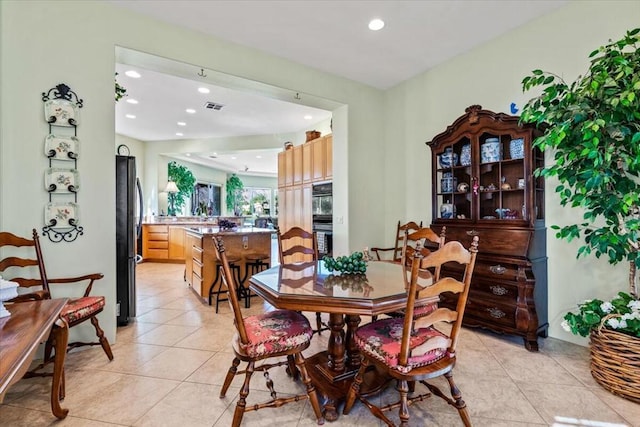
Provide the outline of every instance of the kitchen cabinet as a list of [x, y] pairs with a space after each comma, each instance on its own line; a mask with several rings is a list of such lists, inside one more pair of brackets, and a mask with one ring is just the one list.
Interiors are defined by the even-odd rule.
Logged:
[[166, 260], [169, 258], [168, 251], [169, 244], [168, 243], [168, 225], [155, 225], [143, 224], [143, 259]]
[[169, 226], [168, 253], [168, 258], [172, 260], [184, 260], [185, 252], [184, 254], [185, 244], [185, 230], [184, 226]]
[[142, 233], [143, 259], [149, 261], [169, 261], [184, 262], [185, 233], [184, 225], [152, 224], [143, 224]]
[[[446, 240], [459, 240], [468, 248], [474, 235], [479, 237], [479, 250], [464, 319], [465, 326], [480, 327], [500, 333], [523, 336], [526, 349], [534, 351], [538, 350], [537, 337], [547, 333], [547, 277], [546, 232], [544, 218], [544, 179], [533, 176], [533, 171], [543, 165], [543, 153], [532, 147], [532, 142], [539, 133], [533, 126], [518, 126], [519, 117], [483, 110], [478, 104], [470, 107], [444, 131], [427, 143], [431, 150], [432, 178], [432, 228], [438, 233], [446, 225]], [[457, 302], [452, 295], [443, 299], [442, 304], [451, 307]], [[450, 265], [442, 271], [462, 275], [462, 270]]]
[[280, 230], [285, 231], [294, 226], [298, 226], [306, 230], [312, 230], [312, 183], [331, 181], [332, 173], [332, 135], [316, 139], [282, 152], [278, 156], [278, 184], [280, 196], [278, 222]]

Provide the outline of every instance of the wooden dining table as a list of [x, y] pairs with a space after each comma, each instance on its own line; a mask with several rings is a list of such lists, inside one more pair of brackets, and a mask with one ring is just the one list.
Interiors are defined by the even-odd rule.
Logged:
[[[338, 418], [337, 406], [344, 400], [354, 377], [360, 365], [361, 358], [353, 338], [361, 320], [360, 316], [376, 316], [406, 308], [407, 298], [406, 286], [410, 271], [397, 263], [381, 261], [368, 262], [366, 274], [356, 275], [340, 275], [329, 272], [322, 261], [278, 265], [250, 277], [250, 289], [276, 308], [300, 311], [329, 313], [330, 334], [327, 349], [306, 359], [310, 377], [324, 400], [324, 416], [329, 422]], [[367, 395], [379, 391], [389, 379], [385, 376], [373, 370], [368, 372], [361, 388], [361, 393]], [[422, 278], [425, 287], [431, 282], [431, 276]]]
[[69, 299], [61, 298], [5, 304], [11, 315], [0, 319], [0, 404], [9, 387], [22, 378], [28, 369], [39, 344], [47, 340], [51, 333], [55, 348], [55, 354], [51, 392], [51, 406], [52, 412], [58, 419], [64, 419], [68, 413], [68, 409], [62, 408], [59, 400], [64, 397], [64, 364], [68, 339], [68, 325], [59, 315]]

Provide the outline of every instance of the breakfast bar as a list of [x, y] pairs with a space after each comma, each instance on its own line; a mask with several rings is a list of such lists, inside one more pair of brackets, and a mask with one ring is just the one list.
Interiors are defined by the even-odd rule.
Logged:
[[276, 231], [271, 229], [252, 227], [238, 227], [228, 230], [215, 226], [211, 227], [186, 227], [185, 252], [185, 279], [196, 294], [204, 299], [210, 299], [210, 291], [218, 286], [217, 271], [218, 262], [213, 245], [213, 236], [223, 236], [229, 259], [233, 260], [241, 279], [247, 279], [251, 273], [251, 263], [261, 260], [265, 267], [269, 268], [271, 257], [271, 235]]

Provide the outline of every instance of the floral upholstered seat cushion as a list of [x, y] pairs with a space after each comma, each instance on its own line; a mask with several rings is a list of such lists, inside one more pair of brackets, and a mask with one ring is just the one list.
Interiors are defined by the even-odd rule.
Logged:
[[310, 342], [313, 332], [311, 327], [306, 317], [297, 312], [289, 310], [277, 310], [245, 318], [244, 323], [248, 337], [249, 343], [245, 345], [240, 342], [240, 346], [250, 357], [257, 357], [280, 352], [306, 344]]
[[[414, 319], [417, 318], [424, 317], [430, 314], [438, 308], [438, 303], [429, 303], [423, 305], [415, 306], [413, 315]], [[405, 309], [401, 311], [393, 312], [387, 314], [391, 317], [404, 317], [405, 313]]]
[[[413, 354], [409, 357], [407, 367], [398, 364], [403, 328], [404, 318], [389, 318], [370, 323], [358, 329], [355, 335], [355, 342], [360, 350], [383, 362], [388, 366], [401, 372], [406, 373], [417, 367], [427, 365], [440, 359], [447, 354], [447, 348], [437, 348], [423, 353]], [[447, 339], [449, 337], [432, 327], [417, 329], [409, 342], [412, 350], [426, 342], [430, 339], [436, 337]]]
[[67, 321], [67, 323], [71, 324], [87, 318], [103, 309], [105, 304], [105, 296], [91, 296], [89, 297], [83, 297], [69, 300], [61, 312], [61, 317]]

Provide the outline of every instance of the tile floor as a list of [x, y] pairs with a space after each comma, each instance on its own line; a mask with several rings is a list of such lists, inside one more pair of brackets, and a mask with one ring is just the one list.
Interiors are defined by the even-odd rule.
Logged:
[[[49, 378], [21, 380], [10, 389], [0, 410], [0, 426], [163, 426], [170, 427], [229, 426], [241, 380], [236, 377], [226, 398], [220, 399], [218, 395], [224, 376], [232, 359], [229, 342], [234, 332], [229, 308], [223, 303], [219, 315], [210, 307], [201, 303], [183, 281], [183, 265], [144, 263], [138, 266], [138, 316], [135, 322], [117, 330], [117, 342], [112, 345], [115, 359], [110, 363], [99, 347], [69, 353], [67, 360], [67, 396], [62, 405], [71, 411], [64, 421], [58, 423], [49, 410]], [[640, 406], [615, 396], [600, 388], [589, 375], [587, 349], [554, 339], [541, 340], [539, 353], [526, 352], [519, 339], [512, 339], [476, 330], [464, 329], [459, 348], [459, 362], [455, 374], [475, 426], [597, 426], [601, 427], [640, 426]], [[243, 420], [244, 426], [315, 426], [312, 412], [307, 400], [275, 408], [246, 413]], [[411, 425], [457, 426], [461, 424], [456, 412], [435, 396], [411, 407]], [[359, 402], [350, 414], [329, 425], [342, 426], [383, 426]], [[285, 394], [302, 390], [281, 369], [272, 375], [278, 392]], [[261, 375], [254, 375], [249, 403], [269, 397]], [[307, 353], [312, 354], [326, 347], [327, 334], [315, 338]], [[248, 314], [270, 308], [254, 298]], [[396, 394], [391, 386], [379, 399], [386, 401]]]

